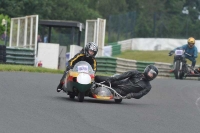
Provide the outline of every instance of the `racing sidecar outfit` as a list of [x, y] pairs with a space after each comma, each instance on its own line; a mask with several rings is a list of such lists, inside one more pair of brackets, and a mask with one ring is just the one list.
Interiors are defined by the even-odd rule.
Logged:
[[79, 53], [77, 54], [73, 57], [73, 58], [68, 61], [68, 67], [67, 65], [66, 69], [63, 74], [62, 79], [61, 77], [60, 82], [57, 88], [57, 92], [60, 92], [64, 83], [64, 80], [69, 70], [73, 68], [76, 63], [80, 61], [85, 61], [89, 63], [93, 69], [96, 74], [97, 66], [96, 68], [97, 64], [96, 60], [95, 58], [90, 56], [88, 58], [86, 55], [83, 50]]
[[[151, 87], [150, 82], [145, 79], [143, 73], [138, 72], [140, 71], [132, 70], [134, 71], [129, 71], [122, 74], [118, 75], [114, 77], [100, 76], [96, 76], [95, 78], [95, 82], [99, 83], [104, 81], [108, 81], [111, 82], [111, 87], [117, 91], [120, 95], [125, 96], [131, 92], [132, 98], [139, 99], [148, 93], [151, 89]], [[108, 85], [108, 83], [105, 84]]]
[[97, 67], [96, 69], [97, 64], [96, 59], [93, 57], [86, 57], [86, 55], [81, 51], [80, 53], [76, 54], [73, 58], [68, 61], [68, 65], [65, 72], [64, 73], [60, 81], [60, 82], [64, 82], [63, 81], [66, 76], [68, 71], [73, 68], [76, 63], [80, 61], [85, 61], [89, 63], [95, 72], [96, 72]]

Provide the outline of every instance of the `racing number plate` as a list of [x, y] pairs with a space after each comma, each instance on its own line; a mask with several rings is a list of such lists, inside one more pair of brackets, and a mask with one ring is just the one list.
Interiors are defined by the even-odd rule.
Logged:
[[175, 50], [175, 55], [182, 55], [183, 54], [183, 50]]
[[89, 66], [78, 66], [78, 72], [84, 72], [88, 73], [89, 72], [88, 67]]

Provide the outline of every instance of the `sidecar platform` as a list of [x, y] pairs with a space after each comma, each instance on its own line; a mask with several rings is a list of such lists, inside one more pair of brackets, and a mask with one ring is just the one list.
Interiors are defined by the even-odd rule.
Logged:
[[185, 77], [200, 77], [200, 74], [186, 74]]
[[184, 76], [186, 77], [200, 77], [200, 73], [199, 70], [195, 69], [191, 68], [193, 67], [188, 66], [188, 68], [194, 71], [194, 74], [188, 73]]

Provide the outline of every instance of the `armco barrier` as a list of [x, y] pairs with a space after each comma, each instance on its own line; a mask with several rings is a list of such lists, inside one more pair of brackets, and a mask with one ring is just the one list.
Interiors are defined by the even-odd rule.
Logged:
[[30, 49], [19, 48], [15, 48], [7, 47], [6, 50], [6, 63], [11, 64], [29, 65], [32, 65], [33, 66], [35, 61], [34, 54], [34, 50]]
[[173, 73], [169, 73], [169, 72], [171, 69], [172, 68], [172, 64], [168, 63], [155, 62], [155, 64], [154, 64], [159, 70], [159, 76], [162, 77], [174, 77], [174, 74]]
[[154, 62], [147, 62], [137, 61], [136, 65], [137, 63], [137, 70], [141, 72], [143, 72], [147, 65], [153, 64], [154, 66]]
[[[174, 78], [174, 77], [173, 73], [169, 73], [169, 71], [172, 67], [172, 64], [168, 63], [156, 62], [145, 62], [133, 60], [129, 60], [120, 58], [102, 57], [97, 57], [97, 72], [106, 73], [104, 74], [109, 74], [120, 73], [118, 74], [131, 70], [137, 70], [141, 72], [143, 72], [146, 66], [150, 64], [154, 64], [159, 70], [158, 78], [159, 77], [165, 77]], [[195, 77], [188, 77], [185, 79], [194, 79], [196, 80], [200, 78]]]
[[116, 72], [117, 73], [121, 73], [131, 70], [137, 70], [137, 67], [136, 62], [138, 61], [134, 60], [130, 60], [119, 58], [118, 57], [116, 63], [117, 61]]
[[121, 45], [117, 45], [119, 44], [115, 45], [112, 45], [112, 55], [116, 55], [121, 54]]
[[116, 42], [112, 43], [107, 44], [113, 47], [111, 47], [112, 49], [112, 55], [111, 53], [112, 56], [115, 55], [121, 54], [121, 45]]
[[134, 39], [128, 39], [130, 40], [118, 41], [118, 44], [122, 45], [121, 46], [121, 52], [125, 51], [126, 50], [132, 50], [132, 40]]
[[96, 58], [97, 60], [97, 72], [99, 72], [107, 74], [115, 74], [116, 72], [116, 58], [106, 57], [98, 57]]

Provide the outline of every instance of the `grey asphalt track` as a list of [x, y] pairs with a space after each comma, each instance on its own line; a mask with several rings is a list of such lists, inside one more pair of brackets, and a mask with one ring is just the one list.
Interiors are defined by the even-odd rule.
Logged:
[[0, 133], [200, 133], [200, 81], [188, 80], [162, 79], [157, 79], [152, 82], [152, 89], [149, 94], [139, 100], [133, 99], [127, 100], [123, 100], [121, 104], [117, 104], [112, 101], [101, 101], [89, 98], [85, 98], [83, 103], [78, 102], [77, 99], [73, 100], [69, 99], [65, 93], [56, 93], [56, 87], [62, 75], [60, 74], [46, 74], [22, 72], [0, 72]]

